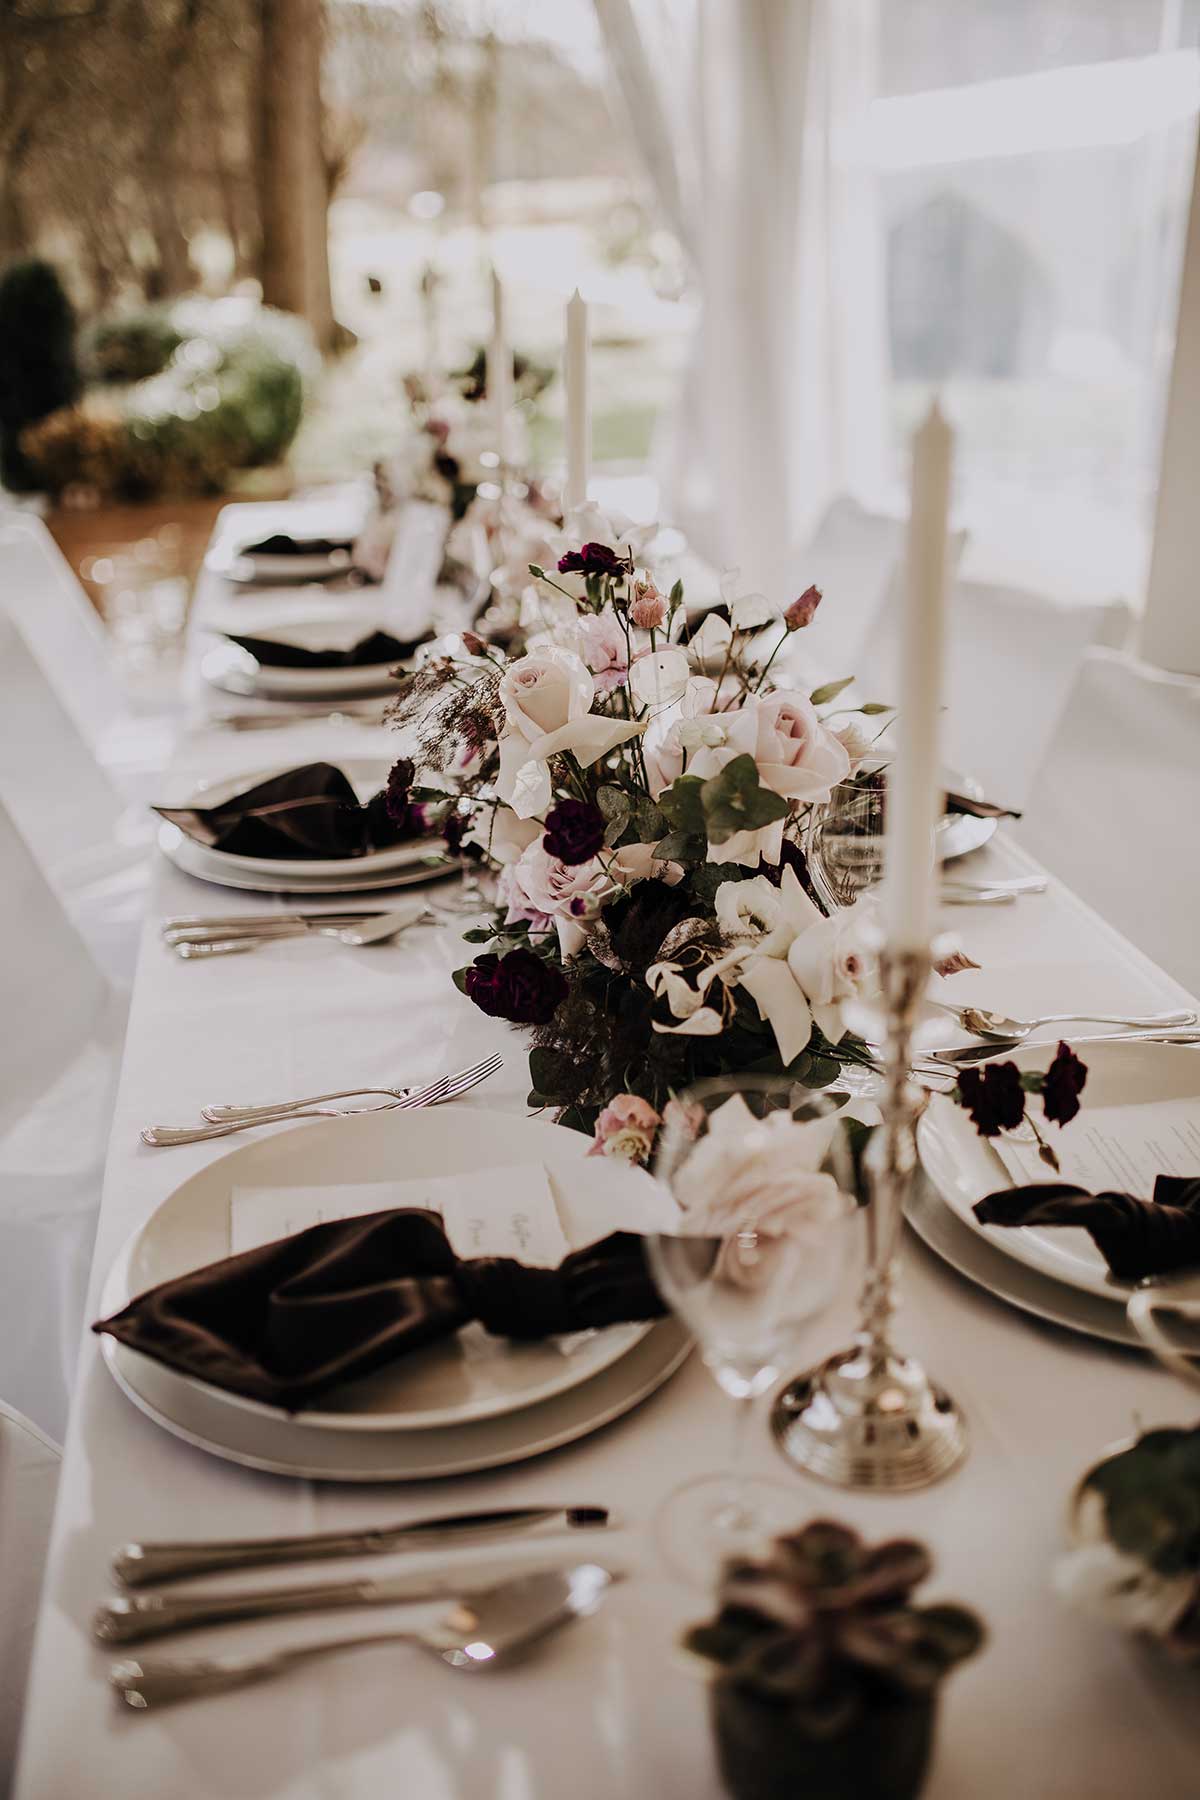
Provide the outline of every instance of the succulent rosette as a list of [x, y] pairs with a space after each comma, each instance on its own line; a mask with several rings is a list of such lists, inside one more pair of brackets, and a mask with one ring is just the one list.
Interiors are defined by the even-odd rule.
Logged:
[[[873, 987], [875, 964], [866, 903], [828, 918], [808, 880], [801, 844], [805, 819], [851, 771], [846, 726], [862, 708], [827, 705], [847, 684], [812, 689], [795, 653], [821, 598], [816, 588], [778, 605], [742, 589], [735, 571], [723, 578], [720, 604], [699, 616], [643, 560], [657, 530], [607, 518], [589, 504], [545, 536], [547, 561], [529, 564], [515, 638], [502, 648], [473, 634], [461, 654], [434, 655], [405, 682], [394, 710], [411, 763], [447, 774], [469, 819], [459, 836], [497, 875], [495, 920], [467, 935], [482, 951], [455, 981], [483, 1010], [532, 1029], [532, 1097], [626, 1153], [653, 1140], [651, 1127], [680, 1089], [706, 1076], [753, 1069], [825, 1086], [844, 1062], [864, 1062], [867, 1048], [847, 1028], [846, 1008]], [[532, 971], [538, 962], [554, 977], [539, 984]]]

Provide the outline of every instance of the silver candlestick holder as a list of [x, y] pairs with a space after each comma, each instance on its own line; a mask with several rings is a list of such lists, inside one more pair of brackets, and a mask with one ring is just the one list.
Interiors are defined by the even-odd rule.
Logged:
[[800, 1468], [838, 1486], [864, 1490], [909, 1490], [924, 1487], [947, 1475], [967, 1454], [965, 1417], [949, 1394], [929, 1378], [917, 1360], [898, 1351], [891, 1338], [896, 1304], [896, 1269], [904, 1203], [917, 1167], [915, 1132], [922, 1096], [909, 1079], [913, 1035], [931, 970], [928, 951], [881, 952], [880, 969], [885, 1020], [886, 1068], [882, 1124], [874, 1131], [863, 1160], [867, 1181], [867, 1273], [861, 1297], [861, 1322], [852, 1346], [787, 1384], [772, 1408], [772, 1428], [781, 1452]]

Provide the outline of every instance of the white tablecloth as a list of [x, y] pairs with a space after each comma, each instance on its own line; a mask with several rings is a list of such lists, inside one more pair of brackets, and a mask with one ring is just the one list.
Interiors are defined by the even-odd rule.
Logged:
[[[659, 1572], [650, 1525], [659, 1502], [680, 1479], [723, 1465], [729, 1406], [695, 1357], [667, 1387], [625, 1420], [554, 1455], [484, 1476], [385, 1490], [313, 1486], [243, 1471], [183, 1445], [136, 1412], [110, 1381], [89, 1338], [70, 1430], [28, 1705], [19, 1800], [70, 1800], [117, 1795], [149, 1800], [374, 1800], [387, 1794], [422, 1800], [713, 1800], [720, 1793], [705, 1716], [705, 1689], [672, 1653], [677, 1633], [706, 1603]], [[1143, 1357], [1040, 1324], [983, 1294], [943, 1266], [908, 1235], [900, 1336], [966, 1407], [973, 1441], [969, 1461], [943, 1485], [910, 1497], [846, 1496], [790, 1473], [760, 1428], [750, 1440], [750, 1464], [795, 1486], [797, 1518], [834, 1514], [877, 1536], [914, 1533], [932, 1545], [938, 1569], [929, 1593], [964, 1599], [987, 1620], [990, 1642], [946, 1687], [930, 1800], [1119, 1800], [1194, 1796], [1200, 1777], [1200, 1716], [1194, 1679], [1056, 1603], [1047, 1586], [1072, 1482], [1103, 1449], [1138, 1425], [1189, 1420], [1195, 1396]], [[142, 1717], [123, 1710], [104, 1684], [110, 1656], [88, 1641], [89, 1614], [108, 1589], [107, 1556], [124, 1539], [280, 1534], [544, 1499], [609, 1504], [629, 1525], [604, 1548], [634, 1566], [595, 1618], [558, 1636], [533, 1663], [508, 1671], [462, 1677], [403, 1647], [332, 1659], [267, 1686]], [[143, 945], [103, 1201], [91, 1303], [120, 1244], [184, 1177], [229, 1147], [222, 1143], [158, 1152], [138, 1145], [144, 1123], [187, 1121], [206, 1100], [310, 1092], [356, 1079], [392, 1082], [459, 1066], [496, 1046], [507, 1065], [468, 1105], [520, 1108], [527, 1085], [522, 1040], [454, 993], [448, 972], [469, 955], [450, 932], [423, 931], [394, 946], [353, 953], [328, 940], [293, 942], [211, 964], [181, 964], [161, 948], [154, 927], [168, 912], [252, 910], [259, 902], [201, 885], [163, 864]], [[1187, 1002], [1182, 990], [1059, 887], [1006, 909], [961, 909], [948, 916], [983, 969], [955, 979], [951, 992], [1021, 1013], [1089, 1005], [1144, 1010]], [[196, 731], [184, 746], [184, 768], [210, 775], [386, 744], [386, 736], [352, 728], [306, 728], [276, 735]], [[318, 1636], [381, 1626], [385, 1613], [227, 1629], [171, 1643], [178, 1655], [269, 1647], [306, 1628]], [[971, 869], [1016, 873], [1031, 866], [1014, 848], [995, 845]], [[845, 1334], [849, 1315], [815, 1344], [819, 1354]]]

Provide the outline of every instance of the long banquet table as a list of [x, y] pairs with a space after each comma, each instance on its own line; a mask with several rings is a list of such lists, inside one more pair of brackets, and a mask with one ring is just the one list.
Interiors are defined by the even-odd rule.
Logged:
[[[650, 1522], [661, 1499], [681, 1478], [722, 1465], [729, 1406], [697, 1358], [632, 1415], [564, 1450], [484, 1475], [386, 1489], [333, 1487], [253, 1473], [203, 1454], [155, 1427], [116, 1390], [90, 1333], [83, 1345], [28, 1700], [18, 1799], [265, 1800], [646, 1800], [706, 1800], [719, 1794], [702, 1684], [673, 1650], [678, 1632], [705, 1604], [659, 1569]], [[967, 1464], [942, 1485], [912, 1496], [847, 1496], [792, 1473], [759, 1428], [747, 1451], [754, 1470], [794, 1484], [797, 1518], [836, 1515], [873, 1536], [916, 1535], [931, 1544], [937, 1564], [931, 1593], [962, 1598], [985, 1617], [989, 1644], [948, 1683], [929, 1794], [932, 1800], [1125, 1800], [1137, 1793], [1178, 1800], [1200, 1791], [1200, 1717], [1194, 1679], [1116, 1633], [1063, 1608], [1048, 1587], [1072, 1483], [1101, 1451], [1139, 1425], [1187, 1421], [1196, 1409], [1188, 1389], [1139, 1355], [1032, 1320], [954, 1274], [907, 1233], [901, 1337], [965, 1405], [973, 1439]], [[106, 1688], [107, 1653], [89, 1640], [89, 1614], [109, 1589], [107, 1557], [123, 1540], [293, 1533], [546, 1499], [611, 1505], [626, 1528], [583, 1554], [619, 1557], [631, 1570], [595, 1617], [558, 1636], [529, 1664], [468, 1679], [399, 1646], [327, 1660], [265, 1686], [140, 1717], [125, 1710]], [[185, 1177], [247, 1138], [164, 1151], [140, 1146], [143, 1124], [189, 1120], [205, 1100], [314, 1092], [355, 1079], [392, 1082], [457, 1068], [496, 1047], [506, 1054], [503, 1072], [466, 1099], [470, 1109], [523, 1109], [527, 1080], [521, 1038], [479, 1013], [450, 986], [450, 971], [469, 955], [450, 926], [365, 952], [305, 939], [198, 966], [174, 960], [157, 939], [160, 918], [185, 911], [252, 911], [277, 902], [205, 886], [161, 862], [148, 912], [103, 1197], [90, 1307], [122, 1242]], [[955, 977], [947, 992], [1021, 1014], [1089, 1006], [1140, 1011], [1189, 1003], [1181, 988], [1054, 881], [1047, 893], [1007, 907], [958, 909], [946, 916], [982, 969]], [[327, 755], [388, 753], [386, 731], [328, 724], [242, 735], [206, 725], [198, 682], [191, 682], [195, 713], [172, 784]], [[224, 1629], [161, 1646], [180, 1655], [272, 1647], [303, 1629], [288, 1621]], [[971, 873], [1022, 874], [1033, 865], [1003, 837], [975, 857]], [[383, 1627], [378, 1610], [307, 1622], [313, 1637]], [[208, 576], [196, 607], [201, 629], [223, 599]], [[846, 1335], [848, 1309], [812, 1346], [820, 1354]]]

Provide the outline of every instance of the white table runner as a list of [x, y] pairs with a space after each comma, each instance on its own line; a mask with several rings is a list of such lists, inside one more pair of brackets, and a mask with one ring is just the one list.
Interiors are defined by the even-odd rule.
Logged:
[[[391, 1490], [344, 1490], [255, 1475], [188, 1448], [138, 1414], [107, 1377], [92, 1337], [84, 1345], [30, 1690], [18, 1800], [70, 1800], [117, 1795], [144, 1800], [380, 1800], [647, 1800], [716, 1800], [720, 1793], [701, 1685], [672, 1655], [675, 1636], [707, 1603], [659, 1574], [649, 1523], [660, 1501], [679, 1480], [723, 1465], [729, 1405], [696, 1359], [635, 1414], [577, 1445], [509, 1471]], [[1171, 1670], [1124, 1638], [1063, 1609], [1047, 1586], [1072, 1482], [1106, 1447], [1138, 1426], [1191, 1420], [1195, 1396], [1145, 1358], [1039, 1324], [956, 1277], [907, 1234], [899, 1335], [964, 1404], [973, 1440], [967, 1464], [942, 1486], [910, 1497], [848, 1496], [803, 1479], [778, 1460], [763, 1423], [750, 1437], [751, 1466], [794, 1487], [798, 1517], [838, 1516], [875, 1537], [911, 1533], [929, 1542], [937, 1564], [931, 1594], [961, 1598], [984, 1615], [991, 1641], [946, 1686], [929, 1800], [1125, 1800], [1138, 1792], [1178, 1800], [1197, 1793], [1200, 1729], [1194, 1674]], [[269, 1685], [139, 1718], [122, 1710], [103, 1680], [111, 1656], [88, 1640], [89, 1614], [109, 1589], [107, 1557], [125, 1539], [271, 1535], [543, 1500], [619, 1508], [629, 1529], [585, 1554], [618, 1553], [635, 1567], [595, 1618], [560, 1635], [525, 1667], [465, 1677], [403, 1647], [332, 1659]], [[289, 942], [211, 964], [182, 964], [160, 946], [156, 923], [170, 912], [259, 910], [275, 903], [206, 886], [163, 864], [148, 914], [105, 1187], [91, 1304], [120, 1244], [183, 1178], [229, 1148], [224, 1142], [159, 1152], [138, 1145], [143, 1124], [191, 1120], [202, 1102], [311, 1092], [356, 1079], [395, 1082], [457, 1067], [499, 1048], [506, 1067], [466, 1104], [521, 1109], [528, 1084], [522, 1036], [482, 1015], [452, 989], [449, 971], [472, 954], [450, 931], [421, 931], [391, 946], [353, 953], [328, 940]], [[946, 917], [983, 968], [946, 984], [946, 993], [1024, 1014], [1083, 1006], [1140, 1011], [1189, 1003], [1187, 994], [1056, 884], [1010, 908], [956, 909]], [[199, 728], [186, 743], [179, 772], [214, 774], [389, 747], [385, 732], [309, 726], [243, 736]], [[287, 1639], [383, 1627], [379, 1611], [222, 1629], [162, 1646], [181, 1656], [267, 1648]], [[975, 858], [969, 873], [1018, 874], [1033, 865], [1000, 843]], [[814, 1359], [845, 1337], [850, 1311], [813, 1339]]]

